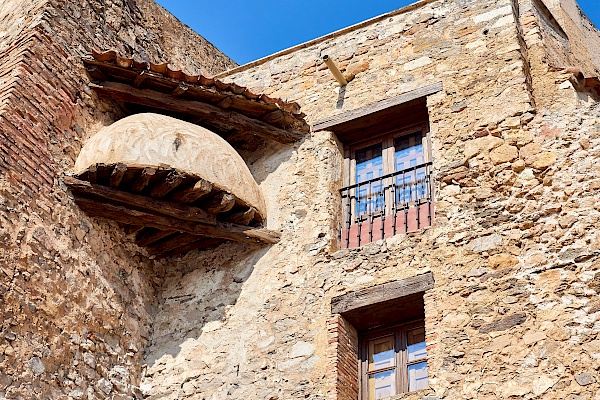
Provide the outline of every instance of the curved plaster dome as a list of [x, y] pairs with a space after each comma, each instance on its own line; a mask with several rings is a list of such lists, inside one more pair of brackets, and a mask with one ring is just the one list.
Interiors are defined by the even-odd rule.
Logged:
[[167, 116], [149, 113], [141, 113], [124, 118], [102, 129], [85, 143], [75, 165], [75, 174], [81, 174], [94, 164], [103, 163], [108, 165], [122, 163], [130, 167], [169, 167], [205, 179], [218, 188], [230, 192], [249, 206], [254, 207], [262, 217], [266, 219], [266, 207], [261, 191], [242, 158], [229, 143], [216, 134], [205, 128]]

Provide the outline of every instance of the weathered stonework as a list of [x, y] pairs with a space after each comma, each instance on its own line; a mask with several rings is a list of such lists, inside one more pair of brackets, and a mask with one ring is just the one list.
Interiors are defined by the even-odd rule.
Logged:
[[[158, 314], [162, 320], [193, 314], [193, 319], [179, 320], [154, 340], [148, 354], [165, 354], [159, 350], [181, 342], [180, 352], [150, 359], [145, 389], [159, 397], [179, 398], [200, 393], [207, 398], [355, 398], [336, 389], [332, 344], [330, 299], [338, 294], [433, 271], [437, 286], [425, 296], [426, 331], [430, 364], [430, 391], [401, 398], [578, 398], [595, 398], [599, 388], [579, 385], [574, 377], [580, 371], [596, 375], [598, 348], [594, 346], [597, 330], [597, 308], [593, 307], [596, 292], [588, 285], [597, 270], [597, 235], [591, 230], [598, 211], [593, 205], [594, 194], [581, 175], [578, 192], [573, 186], [581, 171], [593, 169], [594, 159], [588, 156], [586, 166], [573, 161], [594, 148], [591, 137], [598, 136], [598, 105], [586, 94], [577, 94], [572, 88], [558, 89], [570, 74], [549, 71], [546, 59], [531, 55], [544, 50], [534, 39], [537, 20], [517, 24], [532, 14], [530, 3], [434, 1], [323, 39], [222, 76], [277, 97], [298, 101], [312, 123], [441, 80], [445, 91], [428, 98], [437, 186], [435, 226], [410, 236], [399, 236], [355, 250], [336, 251], [341, 208], [337, 190], [341, 185], [342, 163], [339, 143], [327, 132], [315, 132], [294, 150], [267, 148], [260, 154], [245, 155], [265, 193], [270, 210], [269, 227], [282, 230], [285, 239], [255, 261], [225, 247], [206, 255], [187, 255], [164, 283], [164, 304]], [[236, 302], [222, 302], [223, 318], [198, 332], [196, 321], [206, 320], [216, 301], [216, 286], [205, 296], [205, 287], [220, 270], [227, 288], [239, 271], [246, 271]], [[335, 59], [350, 84], [341, 90], [320, 59], [324, 53]], [[298, 358], [291, 350], [300, 343], [312, 343], [315, 351]], [[584, 51], [572, 46], [573, 58], [591, 62]], [[200, 353], [204, 361], [194, 373], [188, 368]], [[174, 341], [170, 337], [180, 332], [185, 336]]]
[[[135, 395], [152, 399], [356, 399], [352, 358], [339, 358], [352, 352], [353, 328], [331, 310], [331, 300], [338, 295], [431, 272], [436, 284], [424, 296], [430, 389], [393, 398], [412, 399], [600, 399], [600, 268], [599, 206], [600, 102], [567, 67], [577, 67], [587, 76], [597, 75], [600, 67], [594, 48], [600, 36], [584, 18], [574, 18], [574, 1], [543, 0], [568, 38], [569, 46], [547, 28], [532, 0], [424, 0], [415, 5], [222, 74], [224, 79], [276, 97], [297, 101], [311, 123], [441, 81], [444, 90], [427, 98], [435, 174], [436, 217], [432, 227], [351, 249], [340, 250], [343, 146], [332, 132], [316, 131], [295, 145], [266, 144], [253, 152], [240, 151], [265, 196], [269, 229], [281, 231], [281, 243], [263, 249], [232, 243], [166, 260], [153, 260], [114, 224], [86, 217], [75, 207], [59, 176], [71, 169], [84, 139], [123, 115], [120, 110], [85, 88], [87, 80], [75, 57], [92, 47], [116, 47], [157, 61], [166, 55], [181, 67], [217, 73], [232, 64], [208, 45], [189, 52], [193, 35], [177, 25], [150, 2], [117, 2], [104, 13], [90, 14], [77, 25], [74, 6], [50, 2], [28, 11], [40, 23], [28, 30], [0, 11], [4, 24], [21, 27], [1, 42], [0, 51], [12, 54], [22, 49], [14, 69], [0, 76], [0, 134], [0, 208], [0, 278], [3, 322], [0, 345], [0, 398], [130, 398]], [[325, 53], [334, 59], [350, 83], [341, 89], [321, 60]], [[31, 44], [15, 47], [25, 32], [33, 32]], [[74, 36], [58, 29], [71, 20]], [[95, 37], [99, 26], [112, 27]], [[101, 6], [89, 1], [83, 10]], [[130, 14], [132, 3], [142, 14]], [[157, 20], [141, 22], [145, 14]]]
[[143, 351], [150, 336], [157, 278], [153, 272], [153, 263], [112, 224], [87, 218], [76, 206], [60, 179], [71, 170], [84, 140], [105, 125], [123, 116], [116, 105], [101, 100], [87, 87], [88, 79], [80, 59], [93, 48], [111, 48], [156, 62], [170, 60], [176, 67], [213, 74], [236, 64], [152, 1], [3, 1], [0, 10], [0, 190], [0, 382], [0, 398], [23, 399], [43, 398], [64, 399], [132, 399], [139, 385]]

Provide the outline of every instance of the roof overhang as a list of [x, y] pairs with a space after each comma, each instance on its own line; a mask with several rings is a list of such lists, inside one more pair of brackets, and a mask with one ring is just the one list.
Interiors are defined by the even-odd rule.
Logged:
[[131, 58], [122, 57], [115, 50], [106, 52], [93, 52], [92, 56], [83, 60], [86, 70], [94, 81], [89, 85], [102, 97], [116, 101], [128, 115], [144, 112], [153, 112], [167, 115], [202, 126], [216, 133], [230, 142], [234, 142], [246, 135], [287, 144], [300, 140], [310, 131], [298, 103], [272, 98], [264, 94], [257, 94], [246, 88], [233, 83], [228, 83], [201, 75], [189, 75], [181, 71], [172, 70], [167, 63], [157, 64], [138, 62]]
[[127, 231], [135, 233], [137, 244], [147, 248], [149, 253], [162, 256], [178, 255], [196, 248], [207, 248], [226, 240], [265, 245], [277, 243], [280, 234], [260, 228], [266, 218], [266, 206], [260, 189], [242, 158], [224, 139], [202, 127], [163, 115], [145, 113], [126, 117], [101, 130], [86, 142], [77, 159], [73, 176], [65, 177], [64, 181], [71, 190], [79, 207], [90, 216], [110, 219], [125, 225]]

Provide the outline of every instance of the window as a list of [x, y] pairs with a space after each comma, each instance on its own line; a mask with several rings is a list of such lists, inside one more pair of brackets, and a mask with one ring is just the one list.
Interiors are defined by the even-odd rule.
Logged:
[[402, 393], [415, 391], [428, 388], [427, 359], [424, 324], [422, 320], [368, 333], [360, 338], [361, 358], [360, 371], [362, 400], [376, 400]]
[[343, 247], [354, 247], [400, 233], [406, 233], [431, 224], [432, 210], [432, 189], [430, 153], [427, 124], [423, 123], [389, 131], [371, 140], [354, 143], [346, 147], [348, 185], [341, 190], [344, 203], [344, 226], [342, 234]]
[[416, 126], [414, 128], [379, 138], [375, 143], [352, 146], [350, 151], [351, 157], [351, 177], [350, 181], [354, 183], [354, 191], [351, 196], [356, 202], [352, 217], [357, 222], [364, 220], [372, 215], [385, 214], [391, 215], [394, 210], [413, 201], [419, 201], [427, 195], [426, 168], [425, 164], [427, 151], [424, 146], [427, 141], [425, 126]]
[[341, 248], [356, 247], [400, 233], [409, 233], [432, 224], [434, 213], [434, 203], [432, 175], [431, 151], [429, 137], [429, 116], [427, 106], [427, 96], [440, 92], [444, 87], [440, 81], [356, 109], [343, 112], [313, 124], [313, 131], [329, 130], [335, 134], [344, 147], [344, 186], [340, 191], [343, 202], [342, 207]]
[[366, 400], [383, 399], [398, 394], [426, 389], [429, 385], [428, 356], [426, 346], [425, 309], [426, 298], [431, 301], [427, 291], [434, 287], [434, 280], [431, 272], [402, 280], [390, 282], [337, 296], [332, 301], [332, 319], [328, 324], [331, 367], [330, 376], [334, 385], [332, 390], [337, 400]]

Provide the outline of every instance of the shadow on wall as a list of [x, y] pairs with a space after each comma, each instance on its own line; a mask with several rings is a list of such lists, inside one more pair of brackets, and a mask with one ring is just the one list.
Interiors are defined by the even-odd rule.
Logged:
[[269, 248], [258, 248], [236, 243], [225, 243], [212, 250], [202, 252], [194, 251], [178, 260], [166, 260], [163, 266], [165, 279], [162, 285], [151, 344], [146, 350], [144, 363], [148, 366], [147, 375], [152, 375], [161, 371], [173, 361], [188, 350], [202, 345], [203, 332], [216, 330], [227, 320], [227, 310], [236, 304], [245, 282], [251, 275], [255, 265], [267, 252]]
[[264, 181], [273, 173], [279, 169], [280, 167], [293, 158], [294, 154], [303, 143], [305, 138], [292, 145], [286, 145], [271, 141], [263, 141], [258, 147], [249, 148], [245, 150], [241, 149], [236, 149], [247, 165], [256, 182], [260, 185]]

